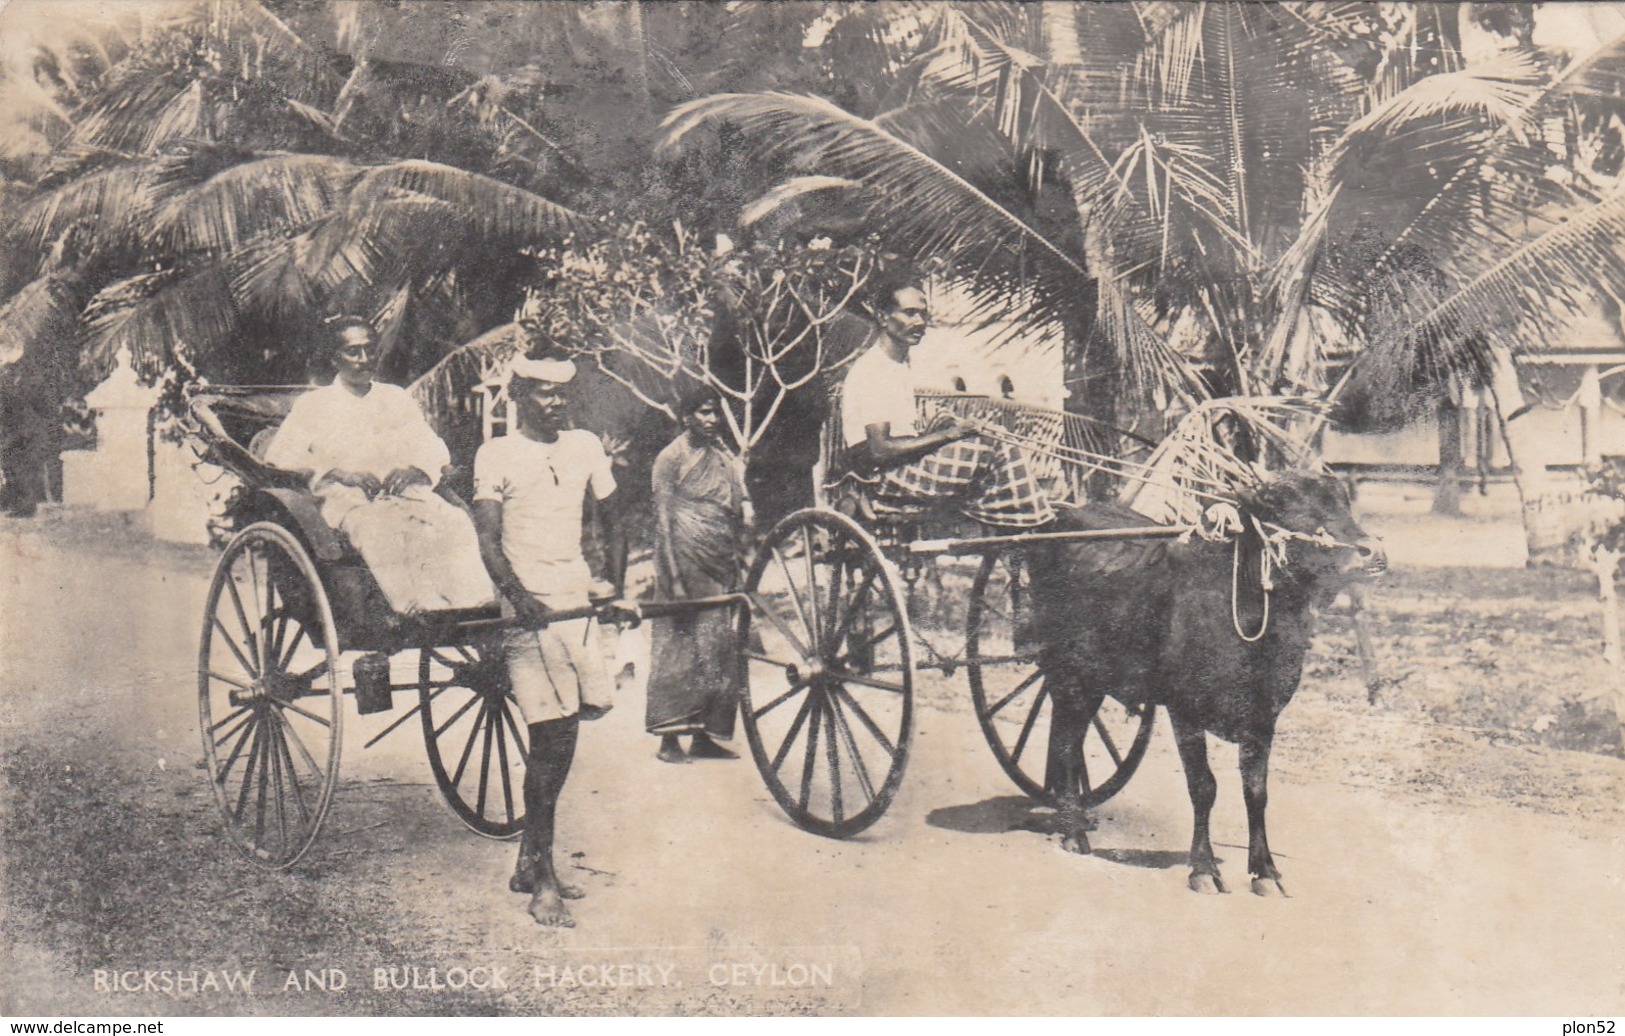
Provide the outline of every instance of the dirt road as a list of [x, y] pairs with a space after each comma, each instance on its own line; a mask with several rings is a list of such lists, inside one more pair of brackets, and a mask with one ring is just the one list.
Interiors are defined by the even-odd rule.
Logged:
[[[1031, 815], [993, 762], [968, 710], [924, 707], [905, 785], [882, 822], [849, 843], [821, 840], [790, 825], [769, 799], [750, 762], [658, 763], [637, 693], [585, 732], [560, 817], [562, 848], [586, 892], [574, 931], [539, 930], [504, 886], [514, 849], [469, 834], [439, 800], [413, 724], [368, 752], [359, 748], [389, 717], [347, 719], [344, 777], [321, 841], [295, 871], [270, 875], [243, 864], [223, 842], [198, 759], [193, 667], [208, 554], [93, 529], [10, 522], [0, 529], [5, 945], [0, 1014], [596, 1013], [1537, 1014], [1585, 1017], [1618, 1012], [1625, 998], [1619, 918], [1625, 915], [1625, 762], [1594, 753], [1565, 752], [1365, 709], [1350, 676], [1312, 677], [1284, 719], [1272, 784], [1271, 835], [1292, 899], [1264, 901], [1245, 892], [1245, 827], [1232, 748], [1220, 747], [1214, 838], [1235, 894], [1206, 898], [1185, 891], [1189, 804], [1166, 729], [1126, 791], [1102, 808], [1093, 857], [1070, 856], [1047, 836], [1020, 828]], [[212, 988], [252, 969], [251, 990]]]

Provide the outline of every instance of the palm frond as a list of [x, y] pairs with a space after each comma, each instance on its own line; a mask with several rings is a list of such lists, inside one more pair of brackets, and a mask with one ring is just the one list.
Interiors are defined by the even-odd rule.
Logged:
[[371, 316], [371, 323], [376, 330], [378, 357], [376, 362], [381, 368], [390, 365], [402, 343], [402, 330], [413, 301], [412, 284], [404, 283], [386, 294], [382, 303]]
[[1129, 393], [1145, 396], [1161, 387], [1186, 403], [1203, 398], [1208, 394], [1190, 364], [1153, 325], [1121, 281], [1117, 277], [1103, 276], [1097, 279], [1097, 326], [1100, 334], [1115, 345], [1116, 365], [1124, 374], [1124, 389]]
[[293, 154], [266, 157], [228, 168], [197, 186], [168, 198], [156, 214], [154, 236], [168, 250], [181, 253], [198, 250], [222, 253], [236, 250], [267, 233], [298, 232], [332, 212], [350, 186], [362, 175], [362, 170], [347, 161], [323, 155]]
[[1334, 150], [1334, 159], [1345, 162], [1345, 156], [1366, 152], [1374, 141], [1391, 141], [1416, 123], [1431, 123], [1430, 128], [1464, 117], [1474, 122], [1486, 122], [1498, 132], [1510, 133], [1515, 140], [1526, 140], [1535, 129], [1528, 121], [1532, 104], [1541, 95], [1540, 68], [1531, 57], [1513, 51], [1488, 62], [1459, 71], [1426, 77], [1346, 127]]
[[194, 130], [201, 113], [203, 100], [201, 82], [166, 69], [145, 75], [110, 76], [95, 106], [79, 115], [67, 141], [70, 146], [109, 150], [132, 155], [151, 156], [173, 140], [187, 132], [189, 119]]
[[974, 54], [941, 77], [945, 88], [968, 92], [978, 100], [985, 94], [999, 128], [1018, 154], [1055, 149], [1065, 166], [1075, 194], [1091, 200], [1123, 189], [1124, 185], [1114, 166], [1114, 162], [1064, 92], [1072, 74], [1064, 67], [1059, 74], [1045, 61], [1008, 43], [979, 19], [948, 6], [944, 17], [958, 17], [963, 32], [973, 45]]
[[526, 248], [555, 245], [594, 229], [587, 216], [532, 193], [476, 173], [419, 160], [366, 168], [323, 156], [293, 155], [260, 160], [216, 176], [200, 188], [193, 203], [179, 197], [171, 213], [178, 241], [230, 253], [234, 289], [245, 306], [273, 314], [299, 310], [353, 282], [373, 286], [427, 283], [457, 267], [510, 259]]
[[1538, 353], [1548, 348], [1603, 290], [1617, 292], [1625, 279], [1625, 186], [1599, 201], [1578, 210], [1446, 292], [1439, 301], [1410, 320], [1387, 327], [1374, 336], [1373, 348], [1416, 355], [1416, 366], [1424, 375], [1439, 376], [1451, 369], [1463, 354], [1481, 362], [1490, 341], [1515, 353]]
[[391, 196], [359, 198], [353, 191], [345, 208], [315, 227], [304, 255], [305, 269], [314, 282], [330, 292], [353, 280], [372, 287], [397, 282], [414, 270], [426, 275], [445, 271], [455, 265], [458, 255], [475, 248], [477, 239], [456, 234], [459, 214], [455, 207], [438, 199], [404, 193]]
[[[1287, 353], [1297, 334], [1300, 317], [1310, 296], [1310, 288], [1330, 225], [1330, 216], [1343, 187], [1339, 184], [1311, 199], [1311, 208], [1302, 222], [1297, 236], [1268, 273], [1266, 302], [1273, 319], [1263, 340], [1253, 372], [1259, 384], [1274, 387], [1285, 366], [1304, 367], [1308, 359], [1292, 360]], [[1303, 340], [1305, 347], [1313, 342], [1306, 335]]]
[[437, 423], [443, 423], [447, 418], [467, 411], [473, 398], [473, 388], [500, 371], [504, 365], [527, 348], [524, 330], [516, 322], [499, 326], [452, 350], [407, 387], [422, 408]]
[[876, 121], [860, 118], [822, 99], [781, 93], [715, 95], [678, 106], [665, 118], [663, 148], [675, 149], [701, 125], [726, 122], [738, 126], [762, 157], [788, 159], [799, 169], [850, 179], [882, 199], [869, 212], [894, 237], [917, 252], [984, 256], [994, 250], [1026, 249], [1074, 277], [1087, 276], [1081, 263], [1041, 232], [944, 163]]
[[425, 160], [406, 160], [370, 169], [356, 185], [352, 196], [365, 204], [404, 192], [444, 202], [452, 208], [465, 231], [489, 242], [519, 245], [537, 245], [554, 242], [575, 233], [586, 232], [593, 226], [592, 218], [538, 194], [468, 170]]
[[229, 341], [238, 321], [226, 272], [220, 264], [211, 262], [192, 270], [175, 270], [144, 274], [118, 281], [100, 290], [85, 310], [87, 336], [83, 362], [88, 368], [107, 369], [120, 349], [127, 349], [139, 371], [155, 376], [172, 364], [177, 356], [186, 357], [192, 365]]
[[177, 141], [202, 138], [206, 132], [204, 121], [204, 86], [202, 80], [194, 80], [179, 91], [159, 112], [149, 125], [141, 141], [140, 154], [155, 154]]
[[[1520, 148], [1529, 127], [1537, 126], [1542, 118], [1568, 104], [1573, 96], [1595, 91], [1616, 94], [1625, 86], [1625, 34], [1620, 34], [1584, 58], [1570, 63], [1540, 88], [1528, 95], [1520, 112], [1500, 122], [1433, 192], [1424, 195], [1386, 250], [1369, 268], [1372, 275], [1380, 275], [1402, 257], [1404, 250], [1414, 239], [1433, 252], [1447, 254], [1457, 247], [1454, 230], [1476, 223], [1497, 223], [1537, 206], [1558, 190], [1544, 174], [1547, 157], [1539, 146]], [[1493, 213], [1473, 212], [1487, 203], [1496, 207]], [[1485, 177], [1490, 177], [1491, 191], [1484, 190]]]
[[208, 44], [216, 53], [219, 73], [247, 81], [270, 72], [289, 77], [300, 93], [313, 94], [332, 81], [333, 69], [326, 52], [310, 43], [260, 0], [200, 0], [182, 6], [180, 14], [168, 22], [167, 28]]
[[311, 257], [316, 250], [315, 239], [325, 226], [319, 223], [306, 231], [289, 237], [268, 237], [241, 248], [230, 257], [231, 291], [243, 309], [264, 314], [275, 320], [295, 319], [314, 310], [319, 304], [324, 291], [316, 272], [323, 265]]
[[1237, 21], [1240, 17], [1240, 9], [1231, 5], [1221, 5], [1216, 11], [1217, 24], [1215, 34], [1219, 52], [1216, 56], [1218, 90], [1222, 100], [1226, 132], [1226, 152], [1232, 211], [1236, 220], [1236, 228], [1243, 240], [1251, 241], [1253, 237], [1249, 204], [1248, 163], [1243, 160], [1247, 143], [1247, 129], [1244, 124], [1244, 102], [1237, 64], [1240, 59]]
[[323, 276], [357, 276], [371, 285], [396, 280], [406, 268], [416, 268], [420, 275], [443, 271], [474, 253], [514, 255], [523, 249], [560, 244], [574, 236], [594, 233], [595, 223], [589, 217], [535, 193], [477, 173], [428, 161], [410, 160], [367, 169], [352, 185], [344, 206], [315, 241], [336, 262]]
[[750, 226], [786, 205], [815, 192], [862, 188], [858, 182], [842, 177], [812, 175], [795, 177], [782, 182], [742, 208], [739, 214], [738, 221], [741, 226]]
[[27, 284], [0, 307], [0, 368], [18, 361], [37, 343], [49, 336], [59, 336], [70, 332], [82, 302], [82, 284], [74, 273], [52, 272]]
[[123, 247], [134, 241], [149, 222], [152, 208], [152, 165], [145, 161], [109, 166], [31, 199], [13, 219], [10, 236], [28, 249], [47, 250], [71, 231], [85, 234], [85, 247], [94, 252]]

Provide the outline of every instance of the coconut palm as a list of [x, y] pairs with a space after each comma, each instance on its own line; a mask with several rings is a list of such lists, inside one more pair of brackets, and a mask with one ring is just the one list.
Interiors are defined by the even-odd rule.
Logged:
[[39, 344], [45, 329], [81, 321], [88, 367], [103, 370], [115, 351], [126, 348], [148, 374], [180, 364], [218, 377], [302, 381], [312, 319], [331, 307], [360, 308], [375, 319], [396, 374], [415, 374], [518, 298], [515, 279], [530, 268], [520, 251], [591, 230], [587, 216], [550, 198], [546, 145], [493, 115], [493, 88], [470, 77], [424, 77], [306, 39], [270, 7], [248, 0], [173, 4], [148, 20], [122, 54], [80, 85], [47, 153], [36, 157], [34, 191], [5, 221], [7, 251], [39, 262], [0, 310], [0, 339], [13, 359]]
[[1459, 5], [1130, 4], [939, 6], [915, 16], [936, 18], [938, 45], [899, 104], [867, 117], [820, 98], [776, 93], [717, 94], [680, 107], [667, 119], [668, 142], [678, 146], [706, 125], [733, 126], [761, 157], [789, 165], [798, 174], [779, 193], [842, 191], [863, 207], [870, 224], [906, 248], [948, 255], [990, 311], [1066, 331], [1083, 402], [1102, 417], [1121, 399], [1142, 413], [1148, 402], [1221, 393], [1307, 393], [1336, 398], [1352, 382], [1342, 350], [1372, 357], [1359, 363], [1435, 387], [1452, 371], [1489, 374], [1496, 355], [1540, 348], [1598, 288], [1621, 285], [1618, 193], [1559, 173], [1553, 128], [1570, 122], [1577, 97], [1598, 105], [1617, 96], [1625, 39], [1611, 41], [1581, 61], [1554, 61], [1513, 47], [1466, 62]]

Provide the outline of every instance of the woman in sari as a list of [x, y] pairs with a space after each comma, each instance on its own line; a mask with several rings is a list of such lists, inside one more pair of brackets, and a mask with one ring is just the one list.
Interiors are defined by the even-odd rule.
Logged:
[[[721, 441], [722, 402], [714, 391], [702, 390], [686, 396], [679, 409], [684, 431], [658, 455], [651, 477], [656, 514], [656, 559], [658, 590], [668, 600], [730, 593], [739, 587], [747, 533], [748, 509], [741, 460]], [[658, 759], [676, 764], [694, 758], [737, 759], [737, 754], [715, 743], [733, 736], [739, 670], [734, 641], [734, 614], [731, 608], [706, 608], [674, 616], [654, 624], [646, 719], [646, 730], [661, 737]], [[678, 741], [681, 734], [693, 735], [687, 755]]]

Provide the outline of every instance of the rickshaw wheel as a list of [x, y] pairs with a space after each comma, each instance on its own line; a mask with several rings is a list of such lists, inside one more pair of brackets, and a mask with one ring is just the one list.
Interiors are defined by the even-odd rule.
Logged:
[[[1053, 709], [1033, 643], [1037, 634], [1031, 628], [1031, 600], [1026, 562], [1019, 551], [985, 555], [973, 584], [967, 613], [966, 664], [977, 719], [999, 765], [1025, 794], [1044, 805], [1057, 806], [1060, 790], [1048, 770]], [[1155, 724], [1156, 706], [1130, 708], [1107, 696], [1084, 729], [1083, 750], [1084, 769], [1079, 790], [1084, 806], [1094, 806], [1106, 801], [1123, 789], [1145, 755]]]
[[419, 661], [420, 713], [430, 767], [447, 804], [470, 829], [485, 837], [510, 840], [522, 831], [524, 820], [523, 785], [529, 731], [511, 691], [503, 654], [493, 643], [422, 649]]
[[913, 663], [911, 633], [899, 579], [867, 531], [836, 512], [808, 508], [785, 517], [766, 537], [745, 582], [750, 606], [739, 609], [738, 632], [742, 673], [740, 688], [743, 726], [756, 764], [775, 800], [800, 827], [827, 837], [846, 837], [866, 829], [882, 815], [895, 794], [905, 769], [912, 736]]
[[342, 692], [339, 676], [337, 635], [328, 599], [311, 557], [297, 538], [279, 525], [260, 521], [242, 530], [230, 541], [216, 567], [206, 601], [198, 664], [198, 703], [205, 765], [230, 841], [253, 862], [269, 869], [285, 869], [299, 860], [314, 841], [329, 808], [337, 779], [342, 743]]

